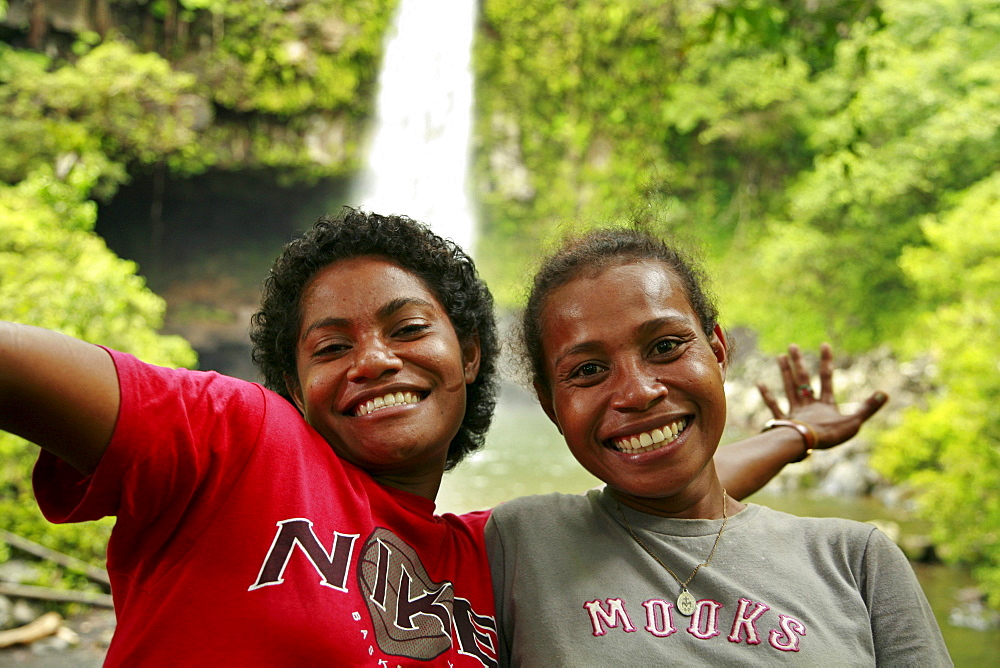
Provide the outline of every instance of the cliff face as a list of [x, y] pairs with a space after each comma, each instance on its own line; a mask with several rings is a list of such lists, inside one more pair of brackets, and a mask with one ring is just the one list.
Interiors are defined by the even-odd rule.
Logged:
[[126, 45], [129, 52], [162, 58], [173, 73], [194, 77], [180, 99], [171, 101], [170, 122], [185, 124], [195, 134], [182, 156], [171, 156], [171, 166], [183, 174], [208, 169], [278, 169], [289, 181], [308, 181], [354, 171], [366, 120], [370, 114], [383, 37], [396, 0], [372, 0], [362, 3], [340, 0], [262, 2], [251, 0], [168, 0], [158, 3], [130, 0], [11, 0], [0, 22], [0, 46], [44, 54], [50, 61], [49, 70], [74, 67], [90, 52], [112, 42]]
[[48, 50], [52, 48], [59, 48], [59, 34], [78, 34], [90, 31], [103, 36], [117, 21], [112, 15], [112, 8], [107, 0], [9, 0], [7, 14], [0, 23], [5, 27], [23, 34], [28, 47], [37, 50]]

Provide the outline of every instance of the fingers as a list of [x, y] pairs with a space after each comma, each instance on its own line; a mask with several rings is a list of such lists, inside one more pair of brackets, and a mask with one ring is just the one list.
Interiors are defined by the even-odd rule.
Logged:
[[886, 404], [888, 400], [888, 396], [883, 391], [877, 391], [864, 402], [854, 416], [859, 418], [861, 425], [866, 421]]
[[771, 412], [774, 418], [780, 418], [784, 417], [784, 413], [781, 409], [779, 404], [766, 385], [760, 382], [757, 387], [765, 404]]
[[833, 384], [832, 380], [833, 374], [833, 356], [831, 346], [827, 343], [822, 343], [820, 349], [820, 363], [819, 367], [820, 387], [820, 400], [829, 403], [833, 403], [834, 399]]
[[811, 386], [809, 373], [806, 368], [804, 359], [800, 348], [794, 344], [789, 345], [789, 363], [793, 390], [790, 399], [794, 396], [794, 403], [798, 404], [802, 404], [810, 402], [814, 399], [814, 393]]
[[796, 384], [791, 365], [790, 360], [788, 355], [779, 355], [777, 359], [782, 378], [785, 394], [790, 404], [794, 404], [796, 400]]

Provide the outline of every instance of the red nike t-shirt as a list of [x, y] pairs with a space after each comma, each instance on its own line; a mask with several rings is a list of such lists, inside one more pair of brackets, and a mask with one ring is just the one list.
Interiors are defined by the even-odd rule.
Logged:
[[37, 499], [46, 517], [53, 522], [86, 521], [110, 515], [118, 517], [108, 546], [108, 567], [119, 626], [107, 654], [107, 665], [324, 665], [377, 666], [429, 665], [496, 666], [496, 637], [491, 583], [482, 534], [488, 512], [436, 516], [431, 500], [377, 484], [367, 473], [341, 460], [288, 402], [258, 385], [209, 372], [167, 369], [146, 364], [129, 355], [110, 351], [117, 368], [121, 390], [121, 408], [113, 438], [96, 471], [86, 478], [49, 453], [41, 453], [33, 478]]

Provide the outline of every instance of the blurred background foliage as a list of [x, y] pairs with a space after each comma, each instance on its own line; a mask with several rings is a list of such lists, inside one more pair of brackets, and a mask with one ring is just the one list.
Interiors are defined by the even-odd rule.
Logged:
[[[517, 308], [527, 264], [567, 228], [640, 217], [703, 248], [729, 325], [752, 327], [765, 350], [777, 351], [791, 339], [810, 349], [825, 339], [850, 354], [889, 344], [902, 359], [931, 356], [936, 390], [881, 437], [873, 462], [885, 475], [920, 492], [920, 507], [947, 559], [972, 565], [995, 605], [1000, 605], [1000, 302], [1000, 0], [721, 0], [710, 2], [635, 0], [481, 0], [476, 46], [475, 171], [483, 271], [503, 307]], [[57, 19], [52, 2], [0, 0], [0, 142], [0, 317], [51, 327], [167, 364], [193, 365], [191, 348], [159, 333], [164, 308], [130, 263], [115, 257], [93, 231], [97, 207], [135, 176], [152, 173], [181, 178], [209, 172], [270, 172], [278, 182], [301, 184], [357, 173], [366, 124], [370, 121], [382, 44], [396, 0], [114, 0], [80, 0], [78, 14]], [[1, 510], [11, 529], [39, 538], [24, 477], [33, 451], [2, 435]], [[72, 536], [99, 559], [100, 539]]]

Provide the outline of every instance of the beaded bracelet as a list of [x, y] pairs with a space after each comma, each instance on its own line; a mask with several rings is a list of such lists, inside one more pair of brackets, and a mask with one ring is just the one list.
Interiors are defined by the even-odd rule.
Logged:
[[778, 427], [789, 427], [795, 429], [801, 436], [804, 442], [805, 448], [801, 456], [791, 462], [800, 462], [810, 455], [819, 441], [815, 431], [809, 424], [799, 421], [785, 418], [787, 419], [770, 419], [765, 423], [763, 432]]

